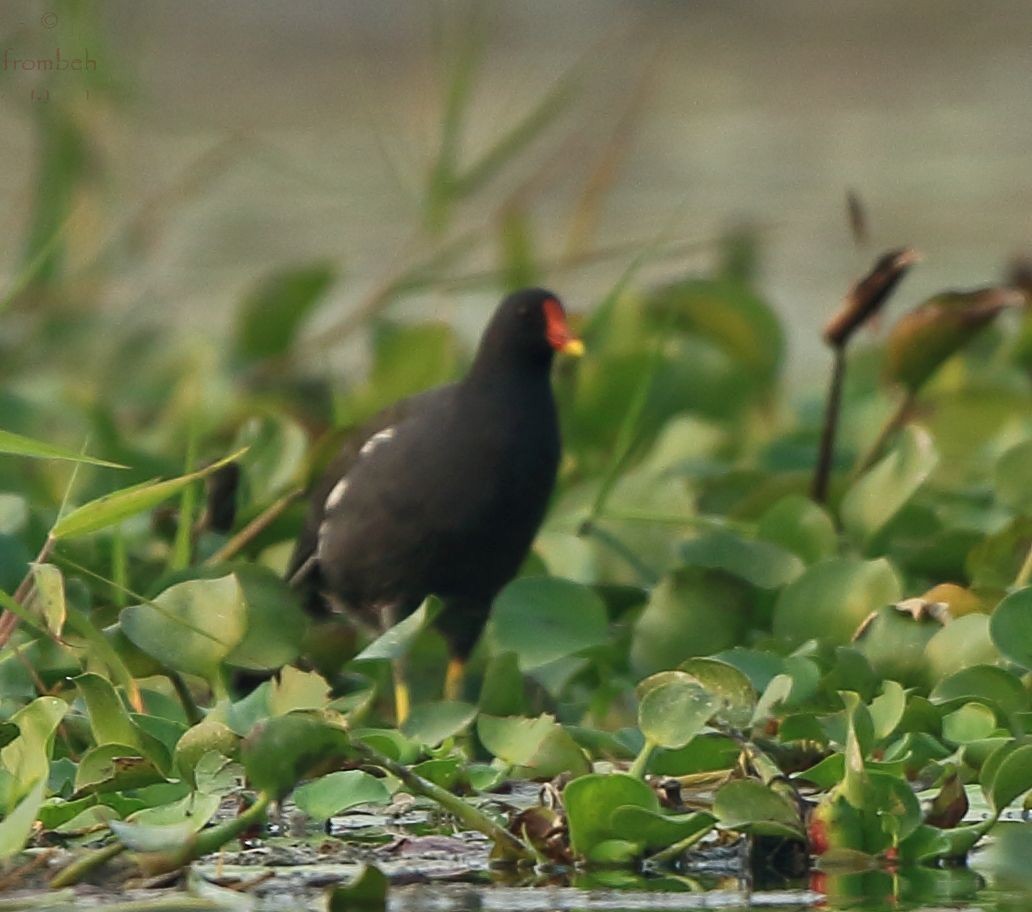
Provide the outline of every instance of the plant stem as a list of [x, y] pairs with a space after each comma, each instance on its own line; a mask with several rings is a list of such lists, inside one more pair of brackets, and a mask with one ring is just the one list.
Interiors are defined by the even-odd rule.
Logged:
[[92, 871], [123, 852], [126, 848], [121, 842], [115, 841], [100, 849], [96, 850], [73, 861], [62, 869], [47, 885], [52, 889], [58, 889], [71, 886], [78, 883]]
[[197, 859], [217, 851], [224, 845], [263, 820], [271, 800], [267, 793], [261, 792], [254, 803], [234, 818], [198, 833], [177, 851], [145, 856], [141, 861], [141, 868], [151, 875], [173, 871], [185, 866]]
[[271, 524], [276, 519], [301, 495], [302, 489], [296, 488], [283, 495], [232, 537], [220, 548], [204, 561], [205, 565], [215, 564], [228, 560], [240, 551]]
[[186, 683], [181, 674], [171, 670], [166, 673], [184, 709], [187, 719], [191, 726], [197, 724], [203, 720], [204, 716], [195, 701]]
[[457, 796], [412, 772], [409, 768], [395, 761], [359, 740], [353, 738], [351, 743], [358, 755], [371, 764], [383, 768], [399, 779], [413, 793], [430, 799], [440, 805], [466, 826], [487, 836], [510, 858], [518, 860], [531, 860], [535, 857], [532, 849], [517, 837], [499, 825], [480, 810]]
[[844, 346], [835, 346], [833, 353], [833, 365], [826, 406], [818, 459], [813, 480], [812, 499], [819, 504], [826, 503], [829, 483], [834, 457], [835, 441], [840, 414], [843, 382], [846, 362]]
[[878, 460], [884, 448], [893, 435], [905, 425], [916, 399], [916, 391], [908, 390], [897, 408], [884, 423], [875, 440], [855, 466], [850, 477], [854, 480], [873, 466]]
[[649, 760], [656, 747], [656, 743], [650, 739], [646, 738], [642, 748], [633, 762], [628, 772], [629, 775], [639, 779], [644, 779], [645, 774]]

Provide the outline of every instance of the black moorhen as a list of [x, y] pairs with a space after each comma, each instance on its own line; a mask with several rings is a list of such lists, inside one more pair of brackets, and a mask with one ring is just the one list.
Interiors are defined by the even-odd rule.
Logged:
[[[438, 595], [446, 606], [436, 622], [452, 654], [444, 687], [447, 698], [457, 697], [464, 662], [483, 630], [494, 596], [517, 573], [543, 518], [556, 476], [560, 453], [558, 425], [549, 372], [555, 352], [582, 355], [584, 345], [571, 334], [560, 299], [546, 290], [531, 288], [512, 293], [501, 302], [484, 333], [470, 370], [461, 381], [422, 393], [387, 408], [347, 442], [313, 490], [310, 508], [287, 571], [291, 584], [311, 595], [387, 627], [414, 611], [429, 594]], [[395, 678], [398, 721], [408, 713], [408, 697], [402, 680]]]

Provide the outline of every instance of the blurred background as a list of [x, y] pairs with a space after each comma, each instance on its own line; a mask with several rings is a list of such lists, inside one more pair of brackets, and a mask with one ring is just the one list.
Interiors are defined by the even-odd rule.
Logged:
[[[868, 0], [831, 4], [817, 0], [679, 2], [590, 0], [460, 3], [198, 0], [187, 4], [10, 0], [0, 10], [4, 57], [0, 78], [0, 212], [6, 241], [0, 252], [8, 304], [28, 290], [60, 296], [70, 309], [102, 310], [128, 327], [156, 317], [215, 341], [226, 329], [236, 303], [262, 274], [298, 261], [329, 260], [341, 274], [314, 323], [311, 356], [337, 367], [340, 322], [367, 307], [453, 318], [473, 338], [499, 293], [498, 272], [523, 259], [528, 275], [559, 290], [573, 310], [590, 311], [643, 251], [638, 273], [660, 280], [711, 267], [722, 235], [747, 225], [757, 233], [763, 290], [786, 323], [791, 384], [823, 380], [826, 360], [815, 329], [879, 250], [911, 243], [926, 257], [894, 304], [899, 310], [944, 287], [992, 283], [1031, 238], [1029, 168], [1032, 6], [1021, 0], [999, 0], [980, 12], [960, 0]], [[869, 236], [866, 248], [851, 237], [844, 199], [850, 189], [865, 203]], [[384, 302], [382, 291], [431, 261], [433, 277]], [[81, 57], [84, 70], [41, 68], [59, 52], [64, 63]]]

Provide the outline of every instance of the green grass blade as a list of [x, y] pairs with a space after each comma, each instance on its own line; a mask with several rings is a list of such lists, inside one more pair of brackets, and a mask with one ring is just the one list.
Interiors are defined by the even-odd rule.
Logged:
[[83, 455], [74, 451], [52, 444], [8, 431], [0, 429], [0, 453], [23, 456], [40, 459], [58, 459], [106, 467], [123, 469], [128, 467], [120, 464]]

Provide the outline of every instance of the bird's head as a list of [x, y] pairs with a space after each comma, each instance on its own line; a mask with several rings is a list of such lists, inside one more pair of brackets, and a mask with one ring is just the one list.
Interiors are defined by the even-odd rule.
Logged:
[[558, 297], [550, 291], [538, 288], [527, 288], [512, 293], [501, 302], [483, 335], [478, 361], [482, 355], [498, 359], [516, 358], [527, 363], [550, 363], [556, 351], [577, 357], [584, 353], [584, 345], [573, 333], [568, 324], [564, 308]]

